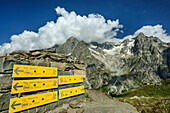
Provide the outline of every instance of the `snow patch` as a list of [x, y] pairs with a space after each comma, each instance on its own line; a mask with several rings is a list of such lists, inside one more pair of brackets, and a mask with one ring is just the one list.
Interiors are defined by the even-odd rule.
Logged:
[[[115, 55], [116, 53], [120, 53], [121, 49], [125, 47], [123, 43], [121, 42], [120, 42], [111, 49], [104, 49], [103, 51], [108, 55]], [[134, 39], [130, 39], [130, 41], [127, 45], [127, 50], [126, 48], [127, 55], [132, 55], [132, 54], [130, 50], [133, 46], [134, 48], [134, 42], [135, 40]]]
[[130, 44], [126, 45], [130, 48], [134, 47], [134, 44], [135, 40], [134, 39], [132, 40], [131, 38], [132, 41], [128, 43]]
[[91, 45], [91, 49], [92, 48], [96, 49], [97, 47], [98, 46]]
[[5, 75], [1, 74], [0, 73], [0, 77], [3, 77]]
[[90, 48], [87, 48], [92, 52], [90, 53], [94, 53], [98, 55], [100, 54], [100, 53]]
[[111, 49], [107, 50], [109, 49], [105, 49], [103, 50], [106, 54], [111, 55], [115, 55], [116, 53], [120, 53], [121, 49], [124, 47], [122, 43], [120, 46], [115, 46]]

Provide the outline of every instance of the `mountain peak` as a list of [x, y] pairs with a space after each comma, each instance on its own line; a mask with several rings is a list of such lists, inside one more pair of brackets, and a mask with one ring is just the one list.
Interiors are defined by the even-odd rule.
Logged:
[[57, 48], [56, 49], [56, 53], [68, 54], [72, 53], [72, 52], [74, 48], [79, 42], [76, 38], [72, 37], [68, 38], [70, 39], [66, 39], [68, 40], [63, 44]]
[[137, 39], [139, 39], [146, 38], [144, 34], [143, 34], [141, 31], [137, 37]]
[[79, 43], [79, 45], [84, 44], [82, 45], [86, 45], [86, 44], [82, 39]]
[[83, 40], [79, 42], [74, 48], [71, 54], [71, 56], [72, 56], [80, 60], [82, 60], [86, 59], [87, 56], [91, 56], [91, 55], [90, 51], [86, 45], [86, 44]]
[[68, 39], [67, 40], [66, 42], [80, 42], [74, 37], [71, 37]]

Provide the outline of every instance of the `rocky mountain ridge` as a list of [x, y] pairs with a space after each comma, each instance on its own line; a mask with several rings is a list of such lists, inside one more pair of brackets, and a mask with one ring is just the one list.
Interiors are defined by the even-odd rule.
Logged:
[[118, 43], [106, 42], [102, 44], [99, 44], [96, 42], [87, 43], [83, 41], [79, 41], [73, 37], [69, 38], [65, 43], [59, 46], [57, 45], [52, 48], [42, 50], [38, 51], [32, 51], [19, 54], [21, 56], [17, 56], [17, 54], [10, 53], [9, 55], [13, 55], [16, 57], [23, 57], [23, 59], [27, 59], [28, 56], [30, 61], [34, 60], [28, 55], [30, 54], [36, 56], [37, 61], [42, 59], [60, 61], [61, 59], [56, 58], [56, 53], [60, 56], [62, 54], [67, 57], [66, 60], [71, 60], [76, 63], [76, 61], [81, 62], [79, 63], [84, 63], [86, 67], [87, 85], [90, 89], [101, 89], [110, 94], [115, 94], [130, 90], [131, 89], [140, 87], [145, 84], [150, 83], [157, 83], [164, 79], [170, 78], [170, 43], [165, 43], [160, 40], [156, 37], [147, 37], [141, 32], [136, 38], [124, 40]]
[[[78, 41], [76, 38], [72, 37], [60, 46], [56, 45], [52, 48], [41, 50], [35, 50], [28, 52], [21, 51], [19, 52], [13, 52], [5, 56], [0, 56], [0, 87], [0, 100], [1, 111], [7, 112], [9, 102], [11, 85], [12, 81], [12, 72], [13, 64], [17, 63], [22, 64], [41, 65], [50, 67], [57, 66], [60, 74], [69, 74], [73, 72], [75, 74], [81, 74], [85, 75], [84, 78], [87, 88], [92, 89], [100, 89], [105, 92], [111, 95], [117, 94], [131, 89], [138, 88], [145, 84], [150, 83], [158, 83], [162, 80], [170, 78], [170, 43], [165, 43], [160, 40], [156, 37], [147, 37], [142, 33], [135, 38], [125, 40], [118, 43], [107, 42], [102, 44], [99, 44], [95, 42], [87, 43], [83, 41]], [[56, 104], [49, 106], [47, 106], [48, 110], [52, 107], [55, 108]], [[38, 108], [40, 111], [45, 109], [43, 108]]]
[[[141, 32], [136, 38], [124, 40], [116, 44], [114, 43], [108, 42], [101, 44], [95, 43], [97, 42], [86, 43], [83, 41], [78, 42], [76, 38], [67, 39], [66, 43], [55, 49], [57, 53], [68, 54], [74, 58], [80, 60], [86, 64], [86, 70], [88, 81], [90, 84], [89, 88], [93, 88], [97, 89], [100, 88], [108, 93], [112, 94], [119, 93], [135, 88], [139, 87], [150, 82], [157, 83], [164, 79], [170, 78], [170, 44], [162, 42], [159, 38], [155, 37], [147, 37]], [[62, 50], [66, 48], [66, 52]], [[74, 42], [71, 46], [69, 45]]]
[[[13, 64], [31, 65], [35, 65], [51, 67], [58, 67], [59, 72], [58, 73], [62, 75], [65, 74], [79, 74], [83, 75], [84, 81], [89, 88], [91, 88], [98, 87], [96, 83], [98, 83], [102, 86], [101, 81], [99, 80], [105, 79], [105, 74], [102, 73], [102, 71], [99, 71], [99, 76], [94, 73], [94, 76], [92, 72], [92, 71], [96, 72], [95, 68], [94, 63], [101, 63], [97, 65], [101, 67], [103, 64], [92, 56], [89, 49], [86, 47], [86, 43], [82, 41], [80, 41], [77, 45], [77, 47], [74, 47], [73, 51], [71, 55], [63, 55], [55, 53], [54, 52], [54, 48], [51, 50], [35, 50], [28, 52], [21, 51], [17, 52], [13, 52], [9, 54], [6, 56], [1, 56], [0, 59], [0, 66], [1, 64], [0, 71], [0, 112], [3, 113], [7, 113], [9, 108], [9, 104], [10, 98], [17, 97], [17, 95], [11, 95], [12, 76]], [[137, 113], [136, 109], [132, 106], [128, 104], [122, 103], [107, 97], [104, 93], [102, 93], [99, 91], [87, 90], [88, 94], [92, 99], [93, 100], [79, 102], [79, 98], [83, 98], [84, 101], [88, 98], [84, 98], [84, 95], [80, 95], [80, 96], [67, 99], [62, 101], [49, 104], [23, 111], [24, 113], [31, 112], [46, 112], [46, 113], [50, 112], [54, 113], [59, 112], [63, 110], [63, 108], [60, 108], [61, 105], [67, 105], [68, 107], [64, 109], [66, 111], [69, 113], [76, 112], [81, 112], [79, 113], [85, 112], [89, 113], [98, 112], [98, 110], [102, 112], [108, 111], [117, 113], [118, 111], [121, 112], [132, 112]], [[80, 107], [75, 107], [75, 109], [72, 105], [72, 100], [76, 100], [79, 103]], [[39, 92], [34, 92], [30, 93], [25, 93], [21, 95], [23, 96], [27, 96], [31, 94], [36, 94]], [[77, 49], [82, 49], [85, 51], [79, 51], [79, 53], [78, 54]], [[81, 59], [86, 55], [89, 59]], [[86, 72], [91, 73], [87, 78], [86, 73]], [[89, 66], [85, 67], [84, 63], [87, 63], [88, 65]], [[48, 91], [40, 91], [46, 93], [44, 92], [53, 91], [49, 89]], [[103, 102], [108, 103], [104, 105], [103, 106]], [[81, 54], [83, 52], [86, 54]], [[102, 98], [97, 98], [100, 96]], [[120, 109], [115, 109], [118, 107]], [[90, 83], [88, 82], [90, 79]], [[81, 48], [78, 47], [81, 46]], [[85, 70], [88, 69], [88, 71]], [[67, 104], [62, 104], [65, 103]]]

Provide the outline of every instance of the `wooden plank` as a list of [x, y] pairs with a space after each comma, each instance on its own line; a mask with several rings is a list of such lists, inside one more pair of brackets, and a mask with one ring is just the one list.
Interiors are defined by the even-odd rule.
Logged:
[[83, 82], [83, 75], [60, 75], [59, 78], [59, 85], [70, 84], [75, 83], [79, 83]]
[[58, 75], [58, 71], [56, 67], [49, 67], [35, 66], [23, 65], [19, 65], [15, 64], [13, 70], [13, 75], [14, 79], [16, 77], [57, 77]]
[[81, 94], [85, 93], [85, 91], [84, 86], [79, 86], [77, 87], [73, 87], [64, 89], [60, 89], [59, 92], [59, 99], [62, 99], [70, 97]]
[[46, 104], [51, 103], [57, 101], [58, 101], [58, 91], [53, 91], [55, 92], [51, 92], [39, 94], [27, 96], [18, 98], [14, 98], [10, 99], [9, 113], [12, 113], [24, 110], [35, 107]]
[[11, 94], [14, 94], [28, 92], [42, 90], [56, 88], [58, 88], [58, 78], [54, 78], [56, 79], [41, 79], [25, 80], [15, 80], [13, 81]]

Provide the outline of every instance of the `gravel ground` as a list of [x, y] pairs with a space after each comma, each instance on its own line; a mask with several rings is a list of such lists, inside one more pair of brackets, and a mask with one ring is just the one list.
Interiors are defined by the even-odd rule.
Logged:
[[81, 100], [75, 100], [71, 102], [68, 104], [63, 104], [63, 105], [58, 107], [55, 109], [48, 112], [46, 113], [138, 113], [136, 109], [136, 108], [129, 104], [117, 101], [117, 100], [109, 98], [108, 96], [101, 92], [96, 90], [87, 90], [87, 91], [89, 98], [79, 99]]

